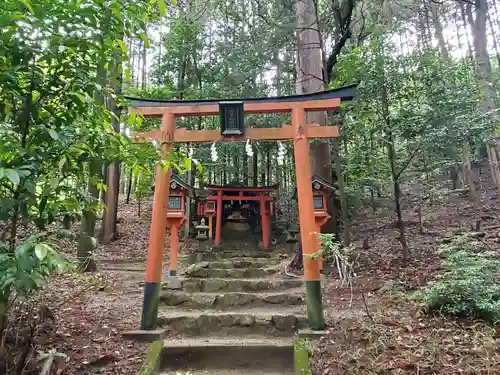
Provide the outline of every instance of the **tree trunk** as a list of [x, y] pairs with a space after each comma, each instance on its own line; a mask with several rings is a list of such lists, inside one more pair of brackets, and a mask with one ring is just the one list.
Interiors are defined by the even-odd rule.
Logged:
[[385, 130], [387, 137], [387, 150], [393, 184], [395, 205], [395, 209], [397, 216], [397, 225], [399, 232], [399, 241], [401, 245], [403, 258], [403, 262], [407, 263], [410, 257], [410, 253], [405, 236], [405, 227], [402, 214], [401, 205], [401, 192], [399, 179], [400, 175], [396, 168], [396, 160], [397, 156], [395, 148], [395, 140], [392, 131], [389, 115], [389, 105], [387, 89], [385, 85], [385, 79], [383, 80], [381, 89], [382, 97], [382, 111], [386, 126]]
[[[296, 6], [297, 30], [298, 37], [297, 82], [297, 93], [300, 94], [312, 93], [324, 90], [326, 82], [323, 80], [324, 70], [324, 63], [323, 59], [322, 42], [318, 24], [316, 5], [314, 0], [296, 0]], [[332, 183], [332, 172], [330, 160], [330, 151], [328, 142], [315, 142], [310, 145], [311, 173], [319, 175], [327, 181]], [[333, 233], [337, 232], [333, 201], [329, 199], [327, 206], [330, 219], [323, 227], [324, 232], [329, 233]], [[306, 119], [307, 123], [316, 123], [322, 125], [326, 124], [326, 112], [313, 112], [307, 114]]]
[[[83, 271], [93, 271], [97, 268], [92, 258], [92, 252], [95, 246], [95, 227], [97, 216], [96, 211], [94, 207], [85, 207], [82, 211], [82, 217], [78, 245], [77, 256]], [[99, 203], [100, 191], [94, 183], [95, 177], [102, 177], [103, 171], [103, 163], [100, 157], [100, 149], [97, 153], [98, 156], [89, 161], [88, 165], [89, 173], [87, 185], [87, 192], [94, 201]], [[98, 62], [97, 75], [97, 82], [101, 87], [105, 87], [107, 80], [106, 61], [103, 59]], [[107, 10], [107, 14], [101, 28], [101, 32], [97, 37], [99, 42], [103, 44], [108, 32], [108, 24], [111, 17], [111, 12]], [[100, 105], [104, 105], [104, 89], [94, 91], [94, 99]], [[98, 140], [94, 147], [99, 150], [100, 145]]]
[[145, 89], [147, 82], [147, 52], [146, 48], [145, 43], [143, 43], [142, 54], [142, 71], [141, 88], [144, 89]]
[[345, 189], [344, 176], [342, 172], [342, 162], [340, 150], [340, 140], [337, 138], [333, 140], [333, 151], [336, 174], [337, 184], [338, 184], [339, 196], [341, 207], [341, 212], [343, 224], [343, 246], [347, 247], [351, 245], [350, 226], [347, 205], [345, 193]]
[[253, 161], [252, 163], [253, 171], [252, 175], [253, 179], [253, 186], [258, 186], [258, 152], [255, 146], [252, 145], [253, 149]]
[[[83, 271], [90, 272], [96, 270], [96, 266], [91, 254], [95, 248], [96, 241], [94, 237], [95, 232], [96, 216], [95, 210], [93, 208], [83, 209], [77, 256], [81, 267]], [[102, 174], [102, 163], [100, 159], [94, 158], [89, 163], [89, 176], [98, 176]], [[87, 189], [88, 189], [88, 194], [97, 202], [99, 198], [99, 190], [93, 182], [93, 178], [89, 177]]]
[[[472, 30], [476, 64], [476, 70], [479, 82], [482, 89], [482, 95], [481, 106], [490, 119], [495, 122], [495, 107], [496, 92], [493, 84], [492, 69], [490, 58], [487, 48], [487, 34], [488, 6], [486, 0], [475, 0], [475, 19], [473, 19], [471, 5], [467, 5], [467, 12], [470, 25]], [[494, 183], [499, 190], [500, 186], [498, 180], [495, 173], [496, 167], [494, 162], [490, 157], [489, 161], [490, 165], [493, 170], [492, 177]], [[495, 155], [495, 149], [487, 151], [489, 156]], [[490, 148], [488, 142], [485, 147]]]
[[435, 30], [435, 35], [438, 42], [439, 48], [443, 57], [446, 61], [450, 61], [450, 59], [446, 44], [443, 33], [443, 27], [440, 20], [438, 12], [439, 7], [437, 3], [431, 2], [431, 9], [432, 19], [434, 24]]
[[271, 155], [270, 148], [267, 148], [266, 153], [266, 161], [267, 179], [267, 185], [271, 185], [272, 184], [271, 175]]
[[130, 169], [129, 177], [127, 183], [126, 200], [126, 204], [129, 204], [132, 190], [133, 179], [135, 178], [133, 175], [133, 168]]
[[478, 198], [471, 165], [470, 150], [470, 144], [468, 138], [466, 138], [463, 143], [462, 152], [463, 150], [463, 164], [464, 176], [467, 182], [469, 190], [469, 196], [470, 200], [475, 202]]
[[[119, 195], [120, 169], [120, 161], [115, 160], [107, 167], [106, 180], [107, 189], [105, 192], [105, 200], [106, 210], [105, 208], [102, 224], [102, 238], [104, 245], [118, 238], [117, 229], [117, 219]], [[122, 76], [120, 68], [121, 60], [121, 54], [115, 51], [110, 84], [112, 90], [118, 97], [121, 93]], [[113, 116], [111, 116], [111, 124], [115, 132], [120, 133], [120, 123], [121, 107], [117, 106], [115, 97], [111, 94], [108, 98], [108, 107]]]
[[243, 173], [242, 180], [243, 180], [242, 182], [244, 186], [245, 186], [249, 185], [249, 181], [248, 166], [248, 156], [245, 150], [243, 153], [243, 162], [242, 175]]

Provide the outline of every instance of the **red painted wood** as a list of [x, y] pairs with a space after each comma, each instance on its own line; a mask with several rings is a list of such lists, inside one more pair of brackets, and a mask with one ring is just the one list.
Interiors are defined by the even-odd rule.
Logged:
[[272, 192], [278, 190], [273, 188], [251, 187], [240, 188], [220, 187], [207, 187], [206, 190], [211, 191], [215, 191], [236, 192]]
[[[221, 194], [222, 200], [235, 200], [250, 201], [259, 201], [262, 199], [258, 196], [242, 196], [244, 197], [238, 196], [222, 196]], [[206, 198], [210, 201], [218, 201], [219, 197], [217, 196], [210, 196]], [[268, 196], [264, 196], [261, 198], [265, 201], [272, 201], [274, 197]]]

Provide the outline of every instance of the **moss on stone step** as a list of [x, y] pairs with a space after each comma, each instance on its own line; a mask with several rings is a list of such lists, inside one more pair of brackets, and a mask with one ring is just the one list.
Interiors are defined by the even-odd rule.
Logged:
[[190, 336], [211, 335], [215, 334], [220, 335], [229, 335], [262, 334], [277, 336], [287, 336], [292, 334], [298, 329], [307, 326], [307, 317], [293, 314], [275, 314], [227, 313], [212, 313], [200, 312], [199, 314], [191, 313], [181, 314], [177, 313], [173, 314], [167, 314], [160, 317], [158, 323], [162, 325], [168, 325], [170, 329], [179, 334]]
[[310, 363], [309, 359], [310, 353], [310, 344], [307, 339], [299, 338], [294, 338], [294, 357], [295, 371], [295, 375], [312, 375], [312, 372], [310, 368]]
[[146, 358], [140, 371], [139, 375], [154, 375], [158, 373], [161, 355], [163, 348], [164, 343], [163, 340], [156, 340], [149, 346]]
[[253, 292], [270, 290], [277, 291], [282, 291], [287, 289], [301, 287], [303, 284], [302, 280], [296, 279], [231, 279], [215, 278], [209, 279], [191, 278], [187, 278], [182, 281], [182, 290], [188, 292]]
[[181, 306], [186, 308], [203, 309], [207, 309], [212, 308], [222, 310], [240, 306], [259, 307], [277, 305], [289, 306], [302, 304], [304, 300], [301, 295], [286, 293], [287, 292], [275, 293], [247, 293], [243, 292], [221, 293], [188, 293], [180, 291], [165, 291], [160, 298], [162, 303], [168, 306]]
[[266, 268], [258, 268], [236, 269], [237, 268], [229, 269], [225, 269], [209, 268], [210, 263], [206, 262], [200, 262], [190, 266], [186, 269], [185, 274], [190, 277], [211, 278], [233, 278], [237, 279], [246, 278], [256, 278], [265, 277], [270, 275], [276, 272], [276, 269]]

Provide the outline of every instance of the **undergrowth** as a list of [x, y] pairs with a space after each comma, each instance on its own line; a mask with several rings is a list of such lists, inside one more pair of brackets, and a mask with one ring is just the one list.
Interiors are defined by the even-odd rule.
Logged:
[[418, 292], [414, 296], [422, 302], [427, 313], [448, 315], [458, 317], [479, 318], [492, 323], [500, 323], [500, 286], [498, 279], [500, 272], [500, 261], [497, 253], [481, 242], [473, 241], [465, 237], [459, 237], [450, 244], [442, 245], [438, 250], [445, 271], [437, 276]]

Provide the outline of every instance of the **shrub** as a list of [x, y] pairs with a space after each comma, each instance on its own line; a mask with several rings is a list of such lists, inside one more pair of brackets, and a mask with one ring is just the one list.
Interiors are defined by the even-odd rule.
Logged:
[[498, 279], [500, 268], [500, 261], [496, 252], [486, 249], [482, 243], [472, 241], [465, 237], [459, 237], [450, 244], [442, 246], [439, 251], [445, 271], [427, 284], [422, 290], [417, 293], [417, 297], [421, 300], [427, 313], [440, 313], [452, 316], [463, 317], [480, 318], [494, 323], [500, 321], [500, 286]]

